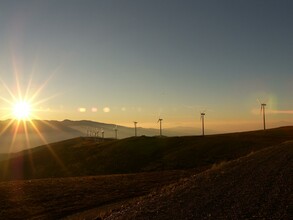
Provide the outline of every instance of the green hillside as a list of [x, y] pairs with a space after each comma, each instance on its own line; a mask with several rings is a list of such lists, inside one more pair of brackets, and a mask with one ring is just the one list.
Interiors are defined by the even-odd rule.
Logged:
[[293, 140], [293, 127], [284, 127], [270, 130], [238, 133], [218, 135], [214, 135], [203, 137], [198, 136], [178, 137], [135, 137], [119, 140], [106, 139], [101, 143], [97, 143], [93, 138], [78, 138], [56, 143], [46, 146], [42, 146], [21, 152], [12, 158], [0, 162], [0, 174], [2, 179], [25, 179], [72, 176], [81, 176], [107, 174], [128, 173], [134, 173], [138, 172], [196, 168], [197, 169], [203, 169], [221, 161], [225, 161], [237, 158], [248, 154], [251, 152], [289, 140]]

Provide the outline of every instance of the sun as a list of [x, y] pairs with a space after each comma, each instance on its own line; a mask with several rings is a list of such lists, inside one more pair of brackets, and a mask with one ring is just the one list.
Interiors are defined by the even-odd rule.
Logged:
[[15, 119], [20, 120], [28, 120], [30, 119], [31, 111], [31, 106], [29, 102], [25, 101], [19, 101], [15, 103], [13, 107], [13, 115]]

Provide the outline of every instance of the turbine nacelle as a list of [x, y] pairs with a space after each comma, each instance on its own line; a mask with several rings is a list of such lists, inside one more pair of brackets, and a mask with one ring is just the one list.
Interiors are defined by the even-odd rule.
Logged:
[[260, 99], [257, 99], [257, 100], [261, 106], [260, 107], [260, 115], [262, 112], [263, 120], [263, 124], [264, 130], [266, 130], [266, 126], [265, 113], [265, 107], [268, 105], [265, 103], [263, 103], [258, 100]]
[[206, 114], [205, 112], [200, 112], [200, 120], [204, 120], [203, 119]]
[[203, 137], [205, 133], [204, 132], [204, 121], [205, 111], [201, 112], [200, 113], [200, 119], [202, 123], [202, 135]]

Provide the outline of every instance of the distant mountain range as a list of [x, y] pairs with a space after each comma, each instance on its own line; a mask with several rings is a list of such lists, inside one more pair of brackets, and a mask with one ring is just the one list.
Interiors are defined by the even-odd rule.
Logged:
[[[114, 129], [116, 125], [84, 120], [78, 121], [65, 120], [63, 121], [33, 120], [32, 123], [19, 123], [16, 121], [7, 120], [3, 121], [0, 121], [0, 153], [15, 152], [50, 143], [57, 142], [68, 139], [78, 137], [82, 137], [92, 135], [86, 131], [104, 130], [104, 138], [112, 138], [115, 136]], [[178, 127], [176, 128], [169, 128], [163, 129], [163, 135], [168, 136], [178, 136], [195, 135], [201, 133], [200, 129], [187, 128], [183, 127]], [[134, 136], [134, 128], [117, 125], [118, 133], [118, 138], [120, 139]], [[146, 128], [138, 127], [137, 130], [138, 136], [156, 136], [160, 133], [158, 129]], [[207, 133], [212, 133], [211, 131], [207, 131]], [[101, 136], [101, 131], [98, 135]]]

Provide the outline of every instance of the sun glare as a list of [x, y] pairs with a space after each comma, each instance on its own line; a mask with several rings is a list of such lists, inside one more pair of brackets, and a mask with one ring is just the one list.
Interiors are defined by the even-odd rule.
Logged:
[[18, 120], [28, 120], [30, 117], [31, 111], [31, 107], [29, 103], [25, 101], [20, 101], [16, 103], [15, 103], [13, 107], [13, 116]]

